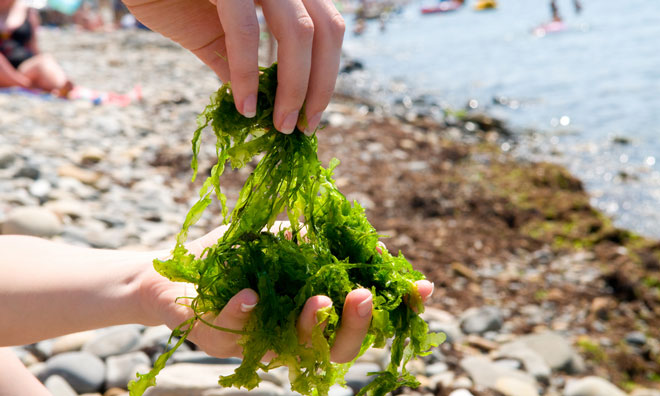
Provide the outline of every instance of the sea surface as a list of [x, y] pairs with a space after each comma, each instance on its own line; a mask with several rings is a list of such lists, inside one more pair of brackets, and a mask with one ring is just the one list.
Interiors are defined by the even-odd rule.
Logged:
[[468, 0], [461, 10], [451, 13], [422, 15], [419, 9], [430, 1], [413, 1], [389, 16], [381, 31], [379, 21], [368, 21], [366, 31], [360, 36], [353, 35], [354, 19], [347, 14], [347, 31], [344, 48], [347, 56], [361, 61], [376, 81], [402, 81], [410, 93], [431, 95], [455, 108], [463, 108], [469, 103], [504, 119], [521, 134], [517, 154], [536, 160], [549, 160], [563, 164], [583, 180], [592, 197], [593, 204], [613, 217], [617, 225], [654, 237], [660, 237], [660, 0], [582, 0], [583, 10], [577, 15], [570, 0], [557, 0], [565, 25], [564, 31], [541, 36], [533, 34], [534, 28], [550, 20], [549, 0], [499, 0], [498, 10], [477, 12], [472, 9], [475, 0]]

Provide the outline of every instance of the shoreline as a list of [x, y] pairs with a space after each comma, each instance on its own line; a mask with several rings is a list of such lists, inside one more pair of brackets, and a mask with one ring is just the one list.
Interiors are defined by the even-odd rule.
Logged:
[[[566, 395], [566, 383], [592, 374], [601, 377], [630, 392], [635, 385], [659, 390], [660, 340], [660, 243], [617, 228], [590, 204], [581, 182], [559, 165], [521, 161], [508, 152], [515, 144], [502, 122], [482, 113], [450, 111], [438, 103], [424, 103], [417, 109], [413, 99], [383, 108], [374, 102], [337, 94], [326, 112], [319, 136], [319, 158], [326, 164], [332, 156], [342, 160], [334, 175], [341, 192], [362, 204], [375, 227], [390, 238], [384, 240], [392, 251], [399, 250], [437, 286], [427, 320], [453, 337], [419, 368], [424, 388], [420, 392], [446, 396], [454, 389], [468, 389], [476, 396], [495, 395], [495, 383], [483, 382], [470, 368], [475, 359], [491, 368], [500, 360], [521, 360], [502, 348], [530, 334], [556, 333], [570, 350], [568, 361], [542, 376], [521, 363], [514, 370], [533, 377], [541, 395]], [[34, 206], [58, 216], [55, 239], [87, 246], [111, 248], [170, 248], [187, 209], [195, 199], [198, 185], [189, 184], [190, 139], [197, 113], [205, 106], [209, 94], [219, 86], [216, 78], [190, 55], [163, 39], [144, 33], [119, 33], [111, 43], [105, 35], [52, 31], [50, 48], [82, 83], [101, 89], [125, 90], [137, 83], [143, 84], [144, 101], [123, 108], [0, 94], [0, 118], [7, 121], [0, 134], [0, 158], [0, 223], [20, 206]], [[231, 202], [249, 169], [230, 173], [223, 183]], [[215, 149], [208, 139], [202, 146], [200, 173], [209, 166]], [[191, 237], [213, 227], [215, 218], [205, 215]], [[465, 324], [488, 319], [488, 326], [474, 330]], [[453, 378], [444, 382], [432, 377], [449, 372]], [[442, 374], [428, 369], [445, 364]]]

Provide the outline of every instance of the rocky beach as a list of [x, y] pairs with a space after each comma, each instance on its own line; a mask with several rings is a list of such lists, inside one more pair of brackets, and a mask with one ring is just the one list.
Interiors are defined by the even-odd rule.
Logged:
[[[609, 219], [592, 207], [581, 182], [558, 165], [518, 159], [511, 153], [516, 144], [515, 133], [499, 120], [480, 112], [447, 109], [428, 98], [405, 96], [384, 104], [369, 98], [369, 88], [368, 74], [345, 70], [319, 130], [319, 156], [326, 165], [334, 156], [342, 162], [334, 174], [339, 188], [348, 197], [359, 202], [391, 251], [399, 250], [436, 285], [424, 316], [433, 331], [445, 332], [448, 340], [430, 355], [409, 364], [422, 385], [417, 389], [399, 389], [396, 394], [416, 396], [660, 396], [660, 243], [613, 226]], [[125, 107], [97, 105], [85, 100], [68, 101], [18, 92], [0, 94], [0, 225], [3, 234], [22, 233], [93, 248], [148, 250], [170, 248], [189, 207], [195, 202], [201, 181], [190, 183], [191, 138], [197, 116], [221, 82], [192, 55], [156, 34], [144, 31], [89, 33], [55, 29], [42, 31], [43, 50], [54, 55], [76, 84], [98, 90], [129, 92], [139, 85], [144, 98]], [[57, 396], [127, 396], [126, 384], [139, 371], [144, 372], [163, 350], [171, 332], [168, 328], [128, 325], [79, 333], [14, 348], [23, 362]], [[238, 360], [213, 358], [185, 343], [158, 378], [158, 385], [147, 393], [152, 396], [187, 395], [191, 396], [242, 395], [248, 391], [219, 388], [216, 377], [233, 372]], [[374, 348], [361, 357], [346, 376], [348, 388], [332, 388], [332, 396], [352, 396], [370, 380], [367, 373], [383, 369], [390, 353]], [[261, 387], [248, 393], [263, 395], [290, 395], [286, 368], [263, 373]], [[252, 166], [227, 174], [222, 183], [232, 203]], [[219, 224], [218, 207], [211, 209], [191, 231], [190, 239], [204, 234]], [[213, 163], [215, 148], [210, 136], [205, 136], [200, 157], [200, 173], [205, 174]]]

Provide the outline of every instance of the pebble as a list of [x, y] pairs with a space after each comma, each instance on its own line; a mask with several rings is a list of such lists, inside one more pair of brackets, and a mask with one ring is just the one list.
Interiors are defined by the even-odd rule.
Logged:
[[457, 389], [453, 391], [447, 396], [474, 396], [469, 390], [465, 389]]
[[[139, 345], [138, 349], [143, 350], [159, 349], [162, 350], [167, 344], [168, 340], [171, 336], [172, 330], [165, 325], [161, 325], [157, 326], [151, 326], [146, 328], [142, 334]], [[179, 351], [177, 349], [177, 354]]]
[[98, 331], [97, 334], [83, 345], [82, 350], [90, 353], [102, 358], [105, 358], [110, 356], [123, 354], [137, 349], [140, 342], [140, 331], [139, 327], [132, 325], [124, 325], [112, 327]]
[[502, 327], [503, 321], [502, 313], [499, 308], [492, 306], [484, 306], [486, 307], [477, 308], [466, 311], [460, 325], [463, 332], [467, 334], [482, 334], [491, 331], [497, 331]]
[[225, 365], [182, 363], [177, 363], [165, 367], [159, 374], [156, 387], [151, 388], [144, 394], [150, 396], [186, 396], [201, 395], [207, 391], [222, 391], [217, 384], [218, 377], [232, 374], [239, 365]]
[[148, 355], [141, 351], [134, 352], [115, 356], [109, 356], [106, 360], [106, 366], [105, 387], [111, 387], [126, 388], [129, 381], [136, 379], [136, 373], [147, 373], [151, 368], [151, 361]]
[[563, 396], [626, 396], [626, 393], [608, 381], [602, 378], [593, 376], [589, 376], [581, 379], [568, 382], [564, 390]]
[[171, 356], [170, 361], [173, 363], [189, 363], [212, 364], [240, 364], [240, 359], [236, 358], [219, 358], [211, 356], [204, 352], [200, 350], [193, 351], [191, 350], [178, 350]]
[[33, 375], [38, 378], [41, 378], [42, 374], [46, 371], [47, 367], [46, 362], [36, 362], [38, 363], [34, 363], [27, 367], [28, 371]]
[[507, 377], [497, 378], [493, 388], [500, 393], [505, 396], [539, 396], [538, 389], [534, 386], [529, 384], [529, 383], [516, 378]]
[[29, 189], [29, 193], [36, 198], [42, 203], [46, 201], [50, 192], [51, 192], [52, 188], [51, 183], [43, 179], [39, 179], [30, 185]]
[[571, 370], [575, 353], [569, 342], [563, 337], [557, 333], [551, 332], [545, 332], [543, 333], [528, 335], [520, 337], [518, 341], [522, 343], [542, 357], [552, 370]]
[[351, 388], [349, 387], [345, 387], [338, 385], [334, 385], [329, 388], [328, 396], [352, 396], [355, 394]]
[[632, 391], [629, 396], [660, 396], [660, 390], [647, 389], [641, 388], [639, 388]]
[[55, 214], [49, 210], [42, 207], [17, 207], [8, 214], [2, 226], [2, 234], [9, 235], [13, 234], [20, 235], [27, 235], [48, 238], [60, 234], [62, 230], [61, 222]]
[[9, 147], [0, 147], [0, 169], [5, 169], [9, 167], [16, 161], [18, 157], [14, 151]]
[[68, 352], [76, 351], [81, 349], [85, 343], [92, 339], [95, 336], [96, 332], [92, 330], [69, 334], [59, 337], [53, 340], [52, 344], [50, 348], [50, 353], [54, 355], [61, 353]]
[[77, 180], [85, 184], [92, 185], [96, 183], [101, 177], [99, 173], [78, 167], [74, 165], [62, 165], [58, 170], [58, 176], [65, 178], [72, 178]]
[[[262, 382], [258, 387], [251, 390], [231, 388], [222, 388], [216, 387], [199, 393], [200, 396], [291, 396], [298, 395], [286, 391], [269, 382]], [[161, 396], [195, 396], [199, 394], [195, 393], [186, 393], [184, 394], [179, 393], [175, 394], [164, 394]], [[145, 394], [147, 396], [151, 396], [151, 392], [149, 395]]]
[[426, 366], [426, 375], [430, 377], [434, 375], [439, 374], [445, 372], [449, 369], [449, 366], [444, 362], [435, 362], [437, 363], [433, 363]]
[[128, 396], [128, 392], [125, 390], [121, 388], [111, 388], [107, 390], [102, 396]]
[[350, 387], [357, 393], [360, 389], [368, 384], [373, 380], [374, 376], [368, 376], [368, 373], [373, 372], [377, 372], [381, 370], [380, 365], [373, 363], [355, 363], [348, 371], [345, 376], [346, 384]]
[[76, 392], [66, 380], [62, 377], [58, 375], [52, 375], [45, 381], [44, 385], [53, 396], [77, 396]]
[[438, 386], [442, 386], [442, 388], [448, 388], [454, 383], [455, 375], [453, 371], [448, 371], [443, 373], [435, 374], [429, 378], [429, 387], [433, 389], [437, 388]]
[[523, 367], [520, 361], [515, 359], [499, 359], [494, 361], [494, 363], [498, 365], [506, 368], [515, 370], [519, 370], [523, 369]]
[[25, 366], [29, 366], [39, 362], [38, 358], [32, 353], [25, 348], [21, 346], [15, 346], [11, 348], [12, 350], [19, 359]]
[[27, 165], [22, 167], [14, 174], [14, 178], [25, 178], [34, 180], [38, 179], [41, 173], [38, 167], [29, 165]]
[[93, 392], [100, 390], [105, 379], [105, 365], [102, 360], [96, 356], [86, 352], [68, 352], [54, 356], [47, 361], [43, 371], [39, 374], [39, 378], [43, 381], [52, 375], [58, 375], [65, 379], [78, 393]]
[[469, 356], [461, 360], [460, 365], [468, 374], [475, 384], [483, 387], [492, 388], [494, 387], [498, 379], [507, 377], [516, 379], [534, 386], [536, 386], [536, 382], [533, 377], [523, 371], [510, 369], [496, 364], [487, 358], [480, 356]]
[[636, 346], [643, 346], [645, 345], [647, 340], [645, 334], [641, 332], [637, 331], [632, 332], [628, 333], [625, 336], [625, 340], [628, 344]]
[[529, 373], [539, 381], [543, 383], [548, 383], [551, 375], [551, 369], [544, 357], [531, 348], [523, 342], [518, 340], [502, 345], [496, 353], [496, 356], [500, 357], [513, 359], [521, 362], [527, 372]]
[[451, 344], [453, 343], [460, 342], [464, 336], [462, 331], [458, 322], [454, 321], [449, 322], [443, 321], [438, 321], [434, 320], [429, 323], [429, 331], [443, 333], [446, 335], [446, 342]]
[[458, 376], [454, 381], [452, 385], [453, 387], [460, 388], [471, 388], [474, 384], [474, 383], [471, 379], [466, 376]]
[[88, 207], [85, 202], [76, 199], [68, 198], [62, 198], [64, 199], [52, 200], [45, 203], [44, 207], [50, 210], [56, 214], [61, 217], [67, 216], [73, 219], [77, 219], [81, 217], [89, 217], [89, 212]]

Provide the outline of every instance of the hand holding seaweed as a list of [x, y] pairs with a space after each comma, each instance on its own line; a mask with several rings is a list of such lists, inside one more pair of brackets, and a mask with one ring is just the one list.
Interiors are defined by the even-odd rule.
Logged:
[[[316, 155], [316, 136], [308, 137], [299, 131], [286, 135], [276, 132], [271, 121], [277, 83], [276, 65], [261, 71], [257, 115], [249, 120], [235, 110], [230, 85], [226, 84], [211, 97], [211, 102], [200, 116], [193, 138], [193, 168], [196, 174], [201, 132], [210, 124], [215, 133], [218, 160], [200, 192], [200, 199], [188, 213], [170, 260], [153, 262], [157, 271], [171, 280], [195, 284], [197, 294], [188, 305], [194, 314], [172, 333], [184, 340], [195, 326], [208, 326], [240, 335], [243, 360], [233, 375], [220, 378], [220, 385], [253, 388], [259, 384], [258, 369], [267, 370], [284, 365], [288, 366], [292, 389], [306, 395], [327, 395], [330, 385], [343, 383], [343, 377], [350, 364], [331, 363], [331, 348], [337, 340], [344, 306], [351, 291], [358, 288], [368, 289], [373, 296], [372, 319], [361, 347], [360, 354], [370, 347], [384, 347], [387, 339], [393, 337], [390, 365], [359, 393], [381, 395], [401, 386], [417, 386], [417, 380], [405, 368], [406, 363], [416, 356], [425, 354], [444, 340], [444, 335], [429, 333], [427, 325], [416, 313], [423, 310], [422, 299], [415, 282], [424, 279], [401, 254], [395, 256], [379, 245], [379, 235], [367, 220], [362, 207], [355, 201], [352, 205], [336, 188], [332, 175], [339, 161], [333, 160], [327, 169], [322, 166]], [[228, 228], [215, 244], [206, 248], [197, 256], [184, 245], [189, 227], [196, 222], [212, 200], [215, 195], [222, 205], [223, 222]], [[250, 288], [259, 294], [259, 301], [244, 328], [240, 331], [218, 327], [207, 321], [205, 315], [220, 313], [236, 293]], [[227, 161], [235, 168], [240, 168], [261, 152], [263, 157], [245, 183], [230, 215], [220, 185], [220, 179]], [[329, 297], [333, 304], [318, 311], [317, 320], [326, 326], [314, 326], [306, 342], [299, 340], [296, 323], [308, 299], [319, 294]], [[159, 358], [152, 371], [129, 385], [131, 395], [140, 395], [147, 387], [155, 384], [155, 378], [174, 348]], [[275, 232], [266, 232], [283, 212], [288, 217], [291, 227]], [[263, 363], [269, 351], [275, 352], [269, 363]]]

